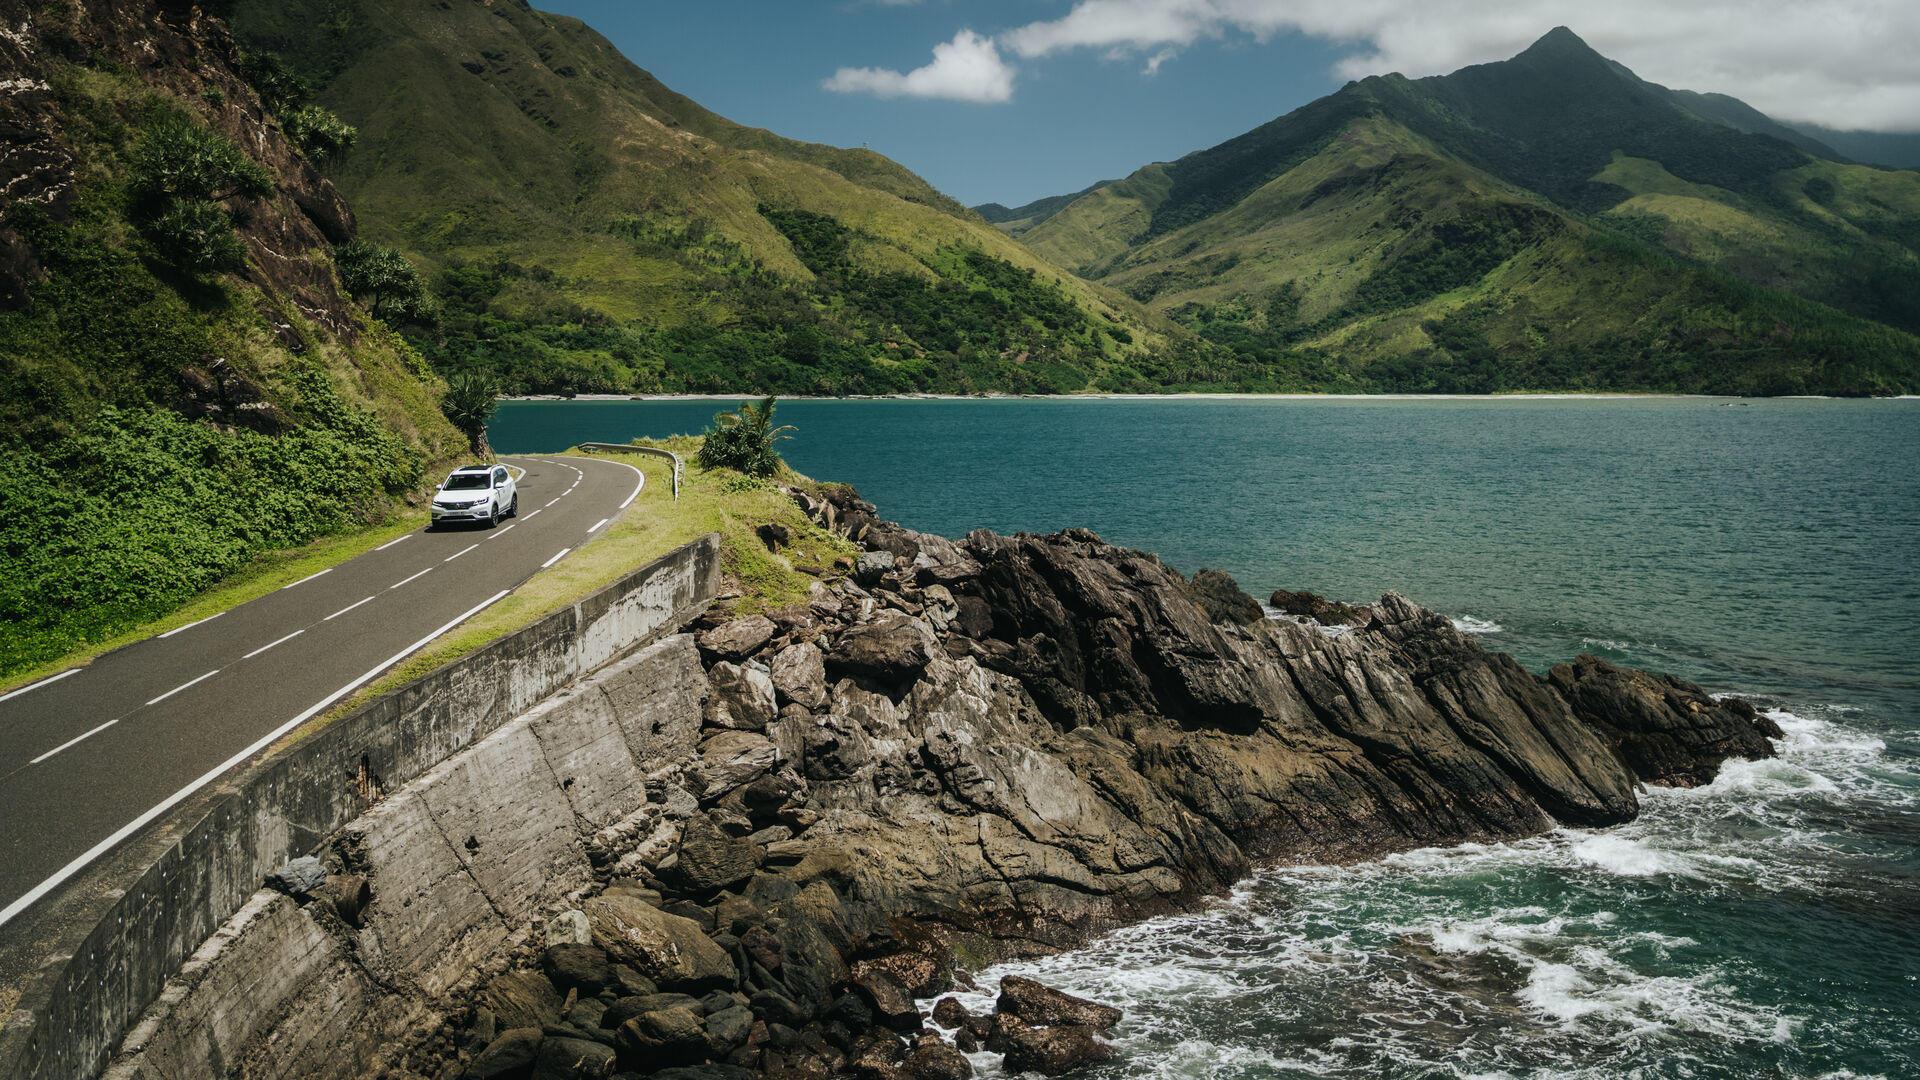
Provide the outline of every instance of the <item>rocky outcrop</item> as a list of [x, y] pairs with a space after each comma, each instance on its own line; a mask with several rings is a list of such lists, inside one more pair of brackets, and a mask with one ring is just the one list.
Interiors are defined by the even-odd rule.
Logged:
[[[1084, 532], [943, 540], [890, 525], [845, 490], [824, 499], [804, 497], [821, 524], [849, 531], [866, 550], [847, 576], [817, 582], [806, 603], [764, 612], [708, 611], [694, 636], [658, 646], [646, 690], [672, 707], [670, 723], [628, 725], [619, 738], [646, 779], [635, 788], [565, 779], [569, 798], [614, 802], [609, 812], [575, 810], [592, 873], [540, 879], [538, 848], [559, 825], [531, 819], [499, 837], [465, 825], [448, 792], [398, 793], [369, 817], [394, 818], [420, 802], [450, 838], [467, 834], [472, 877], [536, 899], [498, 917], [531, 941], [461, 983], [431, 929], [402, 935], [409, 895], [386, 873], [347, 858], [318, 886], [289, 866], [288, 892], [317, 896], [358, 874], [360, 912], [380, 949], [412, 948], [433, 972], [438, 1028], [415, 1041], [401, 1062], [418, 1075], [966, 1078], [969, 1052], [1001, 1052], [1008, 1071], [1057, 1075], [1109, 1059], [1118, 1011], [1017, 978], [1004, 979], [994, 1014], [975, 1017], [946, 993], [984, 959], [1063, 948], [1121, 922], [1186, 906], [1268, 860], [1343, 861], [1421, 845], [1525, 837], [1564, 823], [1598, 827], [1634, 816], [1640, 782], [1701, 783], [1726, 756], [1769, 754], [1769, 725], [1742, 702], [1717, 701], [1691, 685], [1582, 658], [1541, 678], [1399, 595], [1343, 611], [1320, 600], [1303, 617], [1247, 617], [1255, 603], [1222, 573], [1184, 578], [1149, 555], [1113, 547]], [[561, 777], [599, 760], [572, 753]], [[580, 741], [554, 728], [542, 738], [565, 747]]]

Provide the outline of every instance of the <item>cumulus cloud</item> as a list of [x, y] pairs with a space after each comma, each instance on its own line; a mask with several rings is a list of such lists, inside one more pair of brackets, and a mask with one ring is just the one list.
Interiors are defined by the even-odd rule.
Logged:
[[845, 93], [865, 93], [883, 97], [915, 97], [977, 103], [1003, 103], [1012, 100], [1015, 70], [1002, 59], [995, 41], [970, 30], [962, 30], [952, 40], [934, 47], [932, 61], [907, 73], [879, 68], [841, 68], [822, 85], [830, 91]]
[[1031, 60], [1072, 49], [1126, 50], [1148, 58], [1147, 72], [1155, 71], [1171, 50], [1235, 36], [1265, 40], [1278, 33], [1298, 32], [1355, 47], [1335, 70], [1350, 79], [1395, 70], [1411, 76], [1436, 74], [1513, 55], [1554, 25], [1569, 25], [1600, 52], [1627, 65], [1644, 78], [1675, 87], [1731, 93], [1776, 118], [1875, 130], [1920, 130], [1920, 5], [1912, 0], [1707, 0], [1679, 5], [1669, 0], [1619, 0], [1603, 5], [1586, 0], [1517, 0], [1496, 5], [1476, 0], [1079, 0], [1064, 16], [1014, 28], [999, 39], [1014, 55]]

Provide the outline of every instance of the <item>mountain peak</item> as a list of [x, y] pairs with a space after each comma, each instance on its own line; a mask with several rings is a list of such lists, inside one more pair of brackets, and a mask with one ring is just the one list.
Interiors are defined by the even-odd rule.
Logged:
[[1518, 56], [1523, 57], [1550, 58], [1563, 60], [1576, 57], [1600, 58], [1600, 54], [1569, 28], [1563, 25], [1552, 28]]

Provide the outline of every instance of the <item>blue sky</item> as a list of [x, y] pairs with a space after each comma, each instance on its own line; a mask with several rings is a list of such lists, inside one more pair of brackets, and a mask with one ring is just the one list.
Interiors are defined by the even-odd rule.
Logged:
[[726, 116], [798, 139], [876, 148], [965, 203], [1017, 203], [1072, 191], [1222, 141], [1367, 74], [1395, 71], [1418, 77], [1512, 56], [1555, 25], [1568, 25], [1602, 53], [1665, 85], [1733, 94], [1779, 119], [1878, 131], [1920, 130], [1920, 3], [1913, 0], [1612, 0], [1601, 6], [1586, 0], [535, 0], [536, 6], [583, 18], [668, 85]]
[[998, 104], [832, 92], [822, 86], [839, 68], [851, 66], [909, 70], [929, 63], [931, 47], [968, 28], [986, 36], [1067, 11], [1069, 4], [1018, 0], [972, 3], [868, 4], [733, 0], [674, 3], [652, 0], [536, 0], [536, 6], [584, 19], [669, 86], [728, 118], [797, 138], [846, 146], [871, 145], [968, 205], [995, 200], [1012, 205], [1117, 178], [1150, 161], [1169, 159], [1236, 135], [1342, 85], [1331, 64], [1343, 50], [1295, 34], [1268, 42], [1236, 41], [1207, 44], [1162, 63], [1156, 75], [1143, 75], [1143, 58], [1105, 59], [1100, 52], [1075, 52], [1019, 65], [1011, 101]]

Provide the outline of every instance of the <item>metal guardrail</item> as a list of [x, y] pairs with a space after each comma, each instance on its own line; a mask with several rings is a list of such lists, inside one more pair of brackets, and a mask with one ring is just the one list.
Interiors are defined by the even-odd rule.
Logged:
[[629, 444], [619, 444], [596, 442], [586, 442], [577, 445], [577, 449], [588, 451], [602, 451], [646, 454], [666, 458], [672, 462], [672, 494], [675, 499], [679, 497], [682, 480], [683, 459], [674, 452], [659, 448]]

